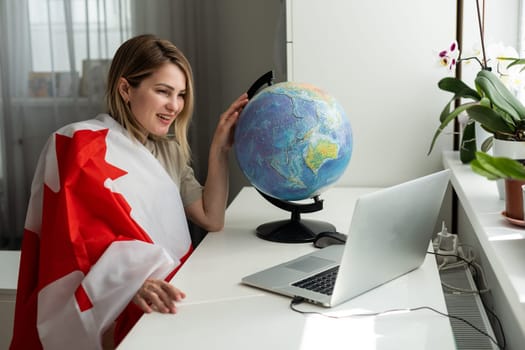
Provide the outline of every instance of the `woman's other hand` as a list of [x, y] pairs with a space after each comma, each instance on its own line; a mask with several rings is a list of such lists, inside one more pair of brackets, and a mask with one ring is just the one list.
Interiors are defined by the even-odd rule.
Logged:
[[180, 301], [187, 295], [183, 292], [166, 281], [153, 279], [147, 279], [135, 295], [133, 301], [136, 305], [146, 313], [149, 313], [153, 311], [157, 311], [161, 313], [175, 313], [176, 311], [175, 302]]

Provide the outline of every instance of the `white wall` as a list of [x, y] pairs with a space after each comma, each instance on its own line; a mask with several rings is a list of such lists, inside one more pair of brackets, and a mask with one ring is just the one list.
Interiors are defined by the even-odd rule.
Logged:
[[[437, 89], [437, 81], [446, 75], [446, 71], [436, 68], [436, 52], [446, 47], [455, 38], [456, 24], [456, 0], [429, 1], [407, 0], [390, 2], [374, 0], [370, 1], [350, 0], [343, 1], [289, 0], [287, 4], [289, 17], [288, 40], [288, 79], [316, 84], [333, 94], [343, 105], [353, 126], [354, 136], [354, 153], [348, 169], [338, 184], [348, 185], [385, 186], [441, 169], [441, 151], [452, 148], [451, 126], [445, 135], [441, 135], [434, 151], [427, 157], [427, 152], [434, 132], [438, 125], [438, 116], [450, 95]], [[487, 1], [485, 30], [486, 44], [500, 42], [517, 47], [518, 6], [519, 0]], [[464, 51], [480, 44], [475, 1], [464, 1]], [[472, 79], [480, 67], [471, 63], [472, 72], [464, 69], [464, 77]]]
[[[197, 104], [192, 133], [192, 146], [197, 174], [202, 178], [206, 175], [207, 154], [217, 117], [239, 93], [246, 89], [261, 74], [270, 69], [277, 70], [277, 81], [286, 80], [304, 81], [318, 85], [334, 95], [343, 105], [352, 123], [354, 134], [354, 153], [348, 169], [341, 181], [341, 185], [386, 186], [441, 169], [441, 150], [452, 149], [451, 128], [441, 136], [432, 155], [426, 155], [438, 122], [438, 115], [450, 96], [437, 88], [437, 82], [448, 73], [437, 67], [436, 54], [455, 38], [456, 0], [401, 0], [397, 1], [325, 0], [286, 0], [289, 31], [293, 28], [293, 35], [286, 38], [284, 31], [284, 0], [222, 0], [218, 1], [196, 0], [177, 0], [168, 7], [175, 19], [167, 31], [189, 56], [196, 78]], [[487, 1], [486, 42], [502, 41], [510, 45], [516, 45], [518, 0]], [[463, 1], [465, 9], [465, 48], [479, 42], [475, 16], [475, 1]], [[232, 156], [230, 199], [247, 183]], [[293, 51], [283, 52], [286, 39], [293, 42]], [[167, 4], [168, 0], [155, 0], [154, 4]], [[288, 54], [289, 68], [282, 67]]]
[[441, 168], [441, 149], [452, 149], [452, 135], [442, 135], [436, 149], [429, 157], [427, 153], [434, 132], [438, 125], [438, 116], [449, 97], [437, 89], [437, 81], [447, 73], [437, 67], [437, 51], [448, 46], [455, 37], [455, 0], [426, 1], [416, 0], [393, 1], [329, 0], [289, 0], [287, 4], [290, 15], [289, 62], [288, 73], [289, 80], [308, 82], [317, 85], [335, 96], [343, 106], [352, 124], [354, 135], [353, 155], [348, 169], [339, 182], [340, 185], [373, 186], [386, 186], [429, 173]]

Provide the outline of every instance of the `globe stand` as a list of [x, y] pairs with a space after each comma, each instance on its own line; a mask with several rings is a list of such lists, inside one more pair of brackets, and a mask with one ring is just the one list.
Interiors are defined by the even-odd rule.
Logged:
[[314, 202], [309, 204], [301, 204], [280, 200], [258, 191], [264, 198], [274, 205], [284, 210], [291, 212], [291, 219], [271, 222], [260, 225], [256, 229], [257, 236], [263, 239], [276, 242], [289, 243], [302, 243], [315, 241], [314, 240], [318, 233], [326, 231], [336, 231], [335, 226], [326, 222], [314, 220], [301, 220], [300, 213], [307, 213], [319, 211], [323, 209], [323, 201], [316, 196], [313, 198]]

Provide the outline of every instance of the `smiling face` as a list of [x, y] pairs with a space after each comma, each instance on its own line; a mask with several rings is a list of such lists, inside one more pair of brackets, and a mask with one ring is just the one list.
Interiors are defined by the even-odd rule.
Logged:
[[186, 88], [186, 78], [182, 70], [175, 63], [167, 62], [161, 66], [152, 74], [140, 82], [138, 86], [132, 87], [125, 78], [121, 78], [119, 91], [123, 99], [128, 102], [132, 112], [137, 121], [145, 130], [148, 134], [152, 134], [158, 136], [166, 136], [171, 125], [184, 107]]

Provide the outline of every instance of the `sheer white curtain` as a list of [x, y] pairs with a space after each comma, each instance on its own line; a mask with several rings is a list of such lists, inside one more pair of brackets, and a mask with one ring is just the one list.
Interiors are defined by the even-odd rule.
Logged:
[[22, 235], [26, 209], [32, 178], [40, 151], [50, 134], [59, 127], [74, 121], [91, 118], [103, 111], [103, 97], [106, 74], [110, 59], [118, 45], [132, 35], [131, 16], [131, 0], [0, 0], [0, 41], [2, 45], [0, 52], [0, 224], [0, 248], [18, 248]]

